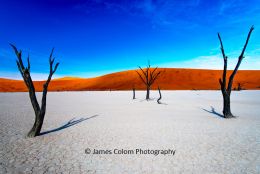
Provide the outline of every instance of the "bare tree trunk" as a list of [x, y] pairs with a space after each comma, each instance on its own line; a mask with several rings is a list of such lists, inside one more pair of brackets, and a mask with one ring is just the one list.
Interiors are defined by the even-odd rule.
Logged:
[[224, 118], [230, 118], [234, 117], [232, 113], [231, 114], [230, 99], [230, 95], [226, 94], [225, 93], [224, 95], [222, 91], [223, 96], [223, 114]]
[[162, 97], [161, 94], [160, 87], [158, 85], [159, 96], [161, 96], [157, 99], [157, 103], [160, 104], [162, 103], [160, 101]]
[[133, 88], [133, 99], [137, 99], [135, 97], [135, 88]]
[[53, 48], [49, 58], [50, 70], [49, 75], [47, 80], [43, 86], [42, 100], [41, 107], [39, 105], [36, 97], [34, 85], [30, 75], [30, 66], [29, 55], [27, 60], [28, 62], [28, 67], [24, 67], [24, 65], [22, 59], [22, 52], [20, 51], [18, 52], [17, 48], [13, 45], [11, 44], [14, 50], [17, 57], [17, 65], [20, 72], [27, 87], [29, 92], [29, 96], [35, 113], [35, 121], [33, 126], [27, 135], [29, 137], [34, 137], [39, 135], [42, 127], [46, 110], [46, 100], [47, 96], [48, 86], [51, 80], [52, 76], [55, 72], [56, 71], [59, 64], [58, 62], [53, 69], [54, 58], [52, 58], [53, 50]]
[[35, 122], [32, 128], [27, 135], [29, 137], [34, 137], [39, 135], [43, 124], [44, 119], [44, 115], [40, 114], [38, 114], [37, 116], [36, 114]]
[[229, 118], [234, 117], [232, 113], [231, 114], [230, 99], [230, 93], [229, 95], [226, 91], [222, 91], [223, 99], [223, 114], [224, 118]]
[[237, 91], [238, 89], [238, 91], [242, 90], [242, 88], [241, 83], [238, 83]]
[[150, 98], [150, 86], [147, 86], [146, 93], [146, 100], [149, 100]]

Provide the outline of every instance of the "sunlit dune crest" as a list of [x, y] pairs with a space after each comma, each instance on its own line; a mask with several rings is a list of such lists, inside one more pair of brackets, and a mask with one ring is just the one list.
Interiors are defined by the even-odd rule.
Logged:
[[[73, 91], [96, 90], [130, 90], [134, 87], [138, 90], [145, 89], [145, 87], [138, 76], [134, 69], [133, 70], [125, 71], [108, 74], [103, 76], [92, 78], [87, 78], [67, 77], [56, 79], [50, 82], [49, 91]], [[155, 83], [152, 87], [152, 89], [157, 89], [158, 85], [164, 90], [216, 90], [220, 88], [218, 80], [222, 75], [222, 70], [214, 70], [192, 69], [168, 68], [159, 68], [158, 70], [163, 72]], [[233, 87], [234, 88], [238, 86], [239, 82], [243, 89], [260, 89], [260, 70], [239, 70], [234, 80]], [[22, 80], [0, 79], [0, 92], [20, 92], [27, 91], [27, 88]], [[41, 91], [44, 81], [35, 81], [34, 84], [37, 91]], [[228, 76], [230, 75], [231, 71], [228, 71]]]

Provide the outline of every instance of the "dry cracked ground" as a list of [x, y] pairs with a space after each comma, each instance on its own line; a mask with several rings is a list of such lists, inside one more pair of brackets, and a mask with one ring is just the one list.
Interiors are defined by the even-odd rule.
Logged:
[[[33, 138], [25, 138], [34, 121], [33, 111], [27, 93], [0, 93], [0, 173], [83, 173], [150, 173], [212, 173], [219, 174], [260, 173], [260, 91], [246, 91], [232, 92], [232, 112], [238, 118], [230, 119], [224, 119], [220, 117], [222, 106], [222, 97], [220, 91], [162, 91], [162, 105], [156, 104], [157, 91], [152, 91], [152, 100], [148, 101], [144, 100], [145, 91], [137, 91], [137, 100], [132, 100], [132, 91], [116, 92], [103, 91], [105, 92], [49, 92], [47, 100], [47, 112], [42, 130], [43, 135]], [[93, 149], [106, 150], [122, 149], [133, 150], [137, 148], [155, 150], [176, 150], [174, 155], [170, 154], [165, 155], [161, 154], [92, 154]], [[91, 150], [90, 154], [85, 153], [87, 147]], [[40, 99], [40, 92], [37, 97]]]

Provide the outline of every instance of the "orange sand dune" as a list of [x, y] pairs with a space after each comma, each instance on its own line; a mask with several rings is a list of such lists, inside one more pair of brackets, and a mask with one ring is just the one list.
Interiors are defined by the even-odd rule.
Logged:
[[[49, 87], [49, 91], [72, 91], [95, 90], [129, 90], [133, 88], [134, 85], [136, 89], [145, 89], [145, 86], [144, 86], [134, 70], [128, 70], [130, 71], [125, 71], [113, 73], [98, 77], [92, 78], [80, 78], [68, 77], [57, 79], [52, 80]], [[161, 68], [160, 67], [159, 71], [163, 71], [162, 75], [161, 75], [151, 88], [156, 89], [158, 85], [165, 90], [214, 90], [219, 89], [219, 84], [218, 80], [222, 74], [222, 70], [213, 70], [191, 69], [162, 68]], [[243, 89], [260, 89], [260, 70], [239, 70], [234, 80], [233, 87], [237, 87], [238, 83], [241, 83]], [[28, 91], [23, 81], [21, 80], [0, 79], [0, 92], [17, 92]], [[36, 91], [41, 91], [42, 89], [43, 81], [34, 81]], [[228, 71], [228, 75], [230, 75], [231, 71]]]

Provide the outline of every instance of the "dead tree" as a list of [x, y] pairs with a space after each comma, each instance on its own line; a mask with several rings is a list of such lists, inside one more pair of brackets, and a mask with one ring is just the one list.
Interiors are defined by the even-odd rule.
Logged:
[[30, 71], [30, 64], [29, 55], [27, 59], [28, 66], [26, 67], [24, 66], [22, 58], [22, 50], [18, 51], [16, 47], [15, 46], [11, 44], [12, 48], [13, 48], [17, 58], [16, 62], [19, 70], [28, 89], [29, 93], [30, 100], [34, 110], [35, 116], [35, 121], [33, 126], [27, 135], [29, 137], [34, 137], [39, 135], [42, 127], [46, 110], [46, 100], [48, 88], [48, 86], [51, 80], [52, 76], [55, 72], [56, 71], [59, 64], [60, 63], [56, 63], [55, 67], [53, 69], [53, 65], [55, 58], [52, 57], [54, 49], [52, 49], [49, 59], [50, 70], [49, 75], [47, 81], [43, 84], [43, 88], [41, 106], [39, 104], [36, 97], [34, 84], [31, 78]]
[[150, 98], [150, 90], [152, 85], [161, 73], [161, 71], [157, 71], [158, 67], [157, 67], [153, 69], [152, 70], [149, 62], [148, 65], [146, 69], [142, 69], [139, 65], [139, 70], [140, 68], [141, 72], [140, 74], [138, 71], [136, 71], [142, 82], [145, 84], [147, 93], [146, 94], [146, 100], [149, 100]]
[[160, 87], [158, 85], [159, 97], [157, 100], [157, 103], [160, 104], [162, 103], [160, 101], [162, 97], [161, 94]]
[[[247, 45], [254, 27], [252, 26], [248, 34], [245, 44], [239, 57], [238, 56], [238, 61], [235, 67], [235, 68], [229, 78], [228, 83], [226, 79], [227, 71], [227, 63], [228, 57], [225, 55], [224, 48], [221, 38], [219, 33], [218, 32], [218, 37], [220, 42], [221, 48], [220, 48], [221, 50], [224, 62], [224, 68], [223, 72], [222, 79], [218, 79], [220, 84], [223, 97], [223, 114], [224, 118], [230, 118], [234, 117], [232, 113], [231, 114], [230, 102], [230, 98], [232, 87], [233, 81], [235, 76], [242, 61], [244, 57], [244, 53], [246, 49]], [[228, 84], [227, 86], [225, 85]]]
[[241, 83], [238, 83], [237, 91], [238, 89], [238, 91], [242, 90], [242, 88]]
[[237, 85], [237, 89], [238, 91], [243, 90], [245, 90], [244, 85], [248, 82], [238, 82]]
[[241, 83], [238, 83], [237, 85], [237, 89], [235, 86], [233, 89], [235, 91], [241, 91], [242, 90], [242, 86]]
[[136, 99], [135, 94], [135, 86], [133, 86], [133, 100]]

